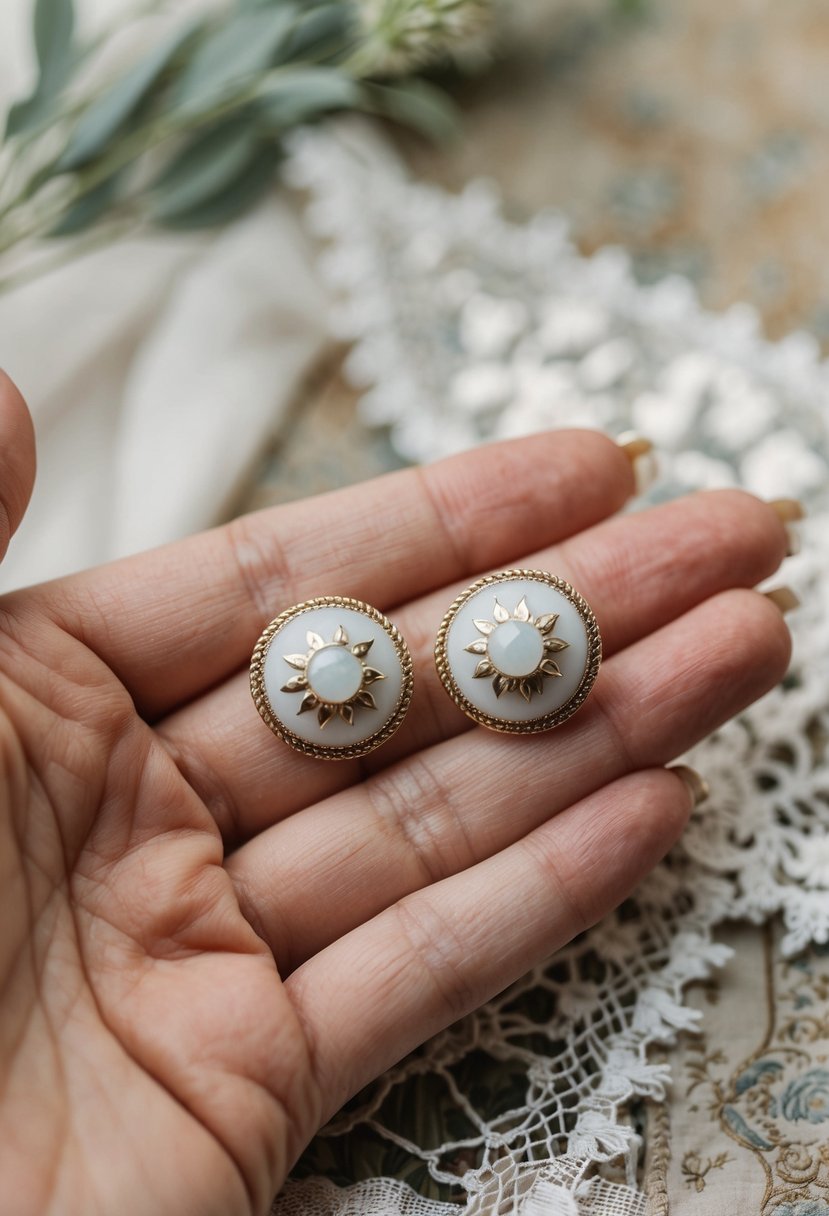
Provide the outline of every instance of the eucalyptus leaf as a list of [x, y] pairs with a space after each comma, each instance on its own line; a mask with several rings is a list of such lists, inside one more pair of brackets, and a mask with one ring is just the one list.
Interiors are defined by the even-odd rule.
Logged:
[[167, 226], [178, 229], [195, 229], [222, 225], [234, 220], [246, 212], [265, 195], [272, 183], [281, 154], [278, 148], [272, 145], [264, 145], [257, 158], [233, 184], [213, 197], [187, 211], [179, 213], [165, 221]]
[[461, 135], [460, 116], [450, 98], [437, 87], [419, 79], [412, 79], [392, 86], [371, 84], [365, 86], [367, 96], [375, 113], [384, 116], [411, 128], [427, 138], [440, 143], [453, 141]]
[[332, 56], [342, 52], [355, 32], [357, 24], [354, 11], [348, 3], [323, 3], [311, 8], [297, 19], [285, 52], [290, 59], [314, 59], [317, 55]]
[[327, 111], [345, 108], [358, 108], [365, 103], [363, 90], [358, 83], [335, 68], [317, 67], [285, 69], [276, 75], [261, 89], [256, 102], [257, 114], [269, 129], [283, 130]]
[[152, 200], [151, 217], [161, 222], [167, 222], [214, 199], [240, 179], [258, 157], [262, 145], [251, 122], [238, 118], [210, 128], [192, 139], [174, 158], [151, 185], [150, 194]]
[[25, 131], [35, 125], [45, 117], [53, 103], [53, 98], [36, 91], [28, 97], [12, 105], [8, 111], [4, 133], [4, 139], [8, 139]]
[[74, 236], [90, 227], [109, 210], [117, 198], [126, 172], [122, 170], [104, 181], [71, 204], [54, 228], [47, 235], [51, 237], [61, 237]]
[[38, 92], [52, 95], [64, 86], [72, 67], [72, 43], [75, 20], [73, 0], [36, 0], [33, 19], [34, 40], [40, 73]]
[[48, 115], [56, 97], [67, 82], [74, 64], [73, 34], [74, 30], [74, 9], [72, 0], [36, 0], [33, 18], [33, 33], [39, 69], [39, 77], [34, 91], [26, 98], [12, 105], [7, 115], [4, 138], [9, 138], [33, 127]]
[[237, 12], [202, 42], [179, 79], [171, 97], [174, 105], [188, 111], [199, 111], [220, 101], [233, 89], [261, 73], [275, 62], [279, 52], [287, 43], [297, 14], [295, 4], [284, 4], [277, 8]]
[[129, 121], [168, 67], [201, 23], [191, 22], [162, 42], [112, 86], [85, 111], [70, 138], [69, 142], [56, 167], [57, 172], [75, 171], [97, 157]]

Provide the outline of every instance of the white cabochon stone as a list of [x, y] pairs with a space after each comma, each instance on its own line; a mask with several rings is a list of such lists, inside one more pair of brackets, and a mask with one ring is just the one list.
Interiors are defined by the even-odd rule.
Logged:
[[[393, 717], [403, 690], [403, 672], [393, 641], [381, 624], [355, 609], [326, 606], [306, 610], [291, 618], [274, 634], [268, 647], [263, 667], [263, 678], [269, 703], [274, 714], [290, 731], [305, 741], [322, 746], [336, 747], [363, 742], [379, 730]], [[384, 673], [386, 679], [374, 681], [368, 688], [377, 705], [376, 710], [355, 705], [353, 725], [334, 717], [321, 729], [315, 710], [297, 714], [305, 692], [284, 693], [281, 688], [293, 677], [302, 674], [285, 662], [283, 655], [306, 654], [310, 648], [306, 636], [309, 630], [319, 635], [326, 644], [331, 643], [339, 625], [348, 633], [348, 648], [335, 647], [344, 653], [341, 663], [325, 661], [318, 667], [318, 662], [327, 649], [318, 651], [314, 659], [313, 678], [340, 692], [354, 675], [348, 659], [360, 662], [347, 651], [358, 642], [372, 641], [373, 645], [364, 659], [365, 664]]]
[[[464, 696], [480, 711], [494, 717], [519, 723], [541, 718], [563, 706], [579, 688], [588, 660], [588, 636], [584, 622], [575, 605], [559, 590], [540, 581], [523, 577], [490, 584], [478, 590], [459, 609], [447, 633], [446, 653], [456, 685]], [[473, 622], [477, 619], [494, 621], [495, 599], [510, 613], [514, 612], [522, 597], [526, 597], [527, 605], [533, 619], [552, 612], [560, 615], [551, 635], [569, 643], [567, 648], [550, 655], [560, 668], [563, 676], [545, 678], [541, 695], [534, 693], [528, 704], [517, 691], [503, 693], [496, 698], [492, 677], [474, 678], [474, 672], [482, 657], [465, 651], [466, 646], [483, 638]], [[533, 625], [514, 632], [505, 624], [498, 627], [487, 639], [490, 645], [499, 634], [503, 637], [503, 646], [496, 642], [498, 661], [492, 656], [493, 663], [506, 675], [512, 674], [501, 662], [524, 667], [538, 647], [526, 629], [538, 634]]]
[[310, 690], [322, 700], [332, 704], [343, 704], [354, 696], [359, 690], [363, 681], [363, 665], [360, 659], [352, 654], [348, 646], [334, 644], [325, 646], [314, 653], [309, 662], [306, 672]]
[[521, 677], [530, 675], [536, 670], [544, 655], [542, 634], [534, 625], [523, 621], [510, 620], [497, 626], [493, 633], [487, 638], [487, 655], [499, 672], [510, 677]]

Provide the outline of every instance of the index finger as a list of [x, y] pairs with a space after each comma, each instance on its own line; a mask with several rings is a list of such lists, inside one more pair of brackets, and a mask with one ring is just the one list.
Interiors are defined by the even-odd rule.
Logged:
[[261, 511], [190, 539], [47, 584], [35, 590], [59, 624], [87, 644], [121, 678], [144, 714], [152, 719], [193, 698], [247, 663], [256, 637], [267, 622], [290, 605], [323, 593], [356, 597], [383, 610], [577, 532], [618, 510], [636, 489], [632, 459], [640, 449], [626, 449], [598, 432], [569, 430], [543, 434], [480, 448], [426, 467], [406, 470], [315, 498]]

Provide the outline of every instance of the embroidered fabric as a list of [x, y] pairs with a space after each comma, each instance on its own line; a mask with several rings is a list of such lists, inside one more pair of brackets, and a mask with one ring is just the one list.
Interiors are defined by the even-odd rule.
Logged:
[[[784, 954], [829, 939], [829, 628], [829, 370], [812, 338], [801, 332], [773, 345], [763, 338], [755, 312], [743, 304], [719, 315], [702, 310], [688, 282], [675, 276], [650, 287], [635, 282], [625, 252], [613, 247], [583, 258], [568, 240], [566, 222], [554, 212], [511, 224], [489, 185], [473, 181], [459, 197], [409, 179], [393, 155], [365, 131], [347, 126], [333, 133], [303, 133], [292, 149], [291, 180], [310, 195], [308, 222], [326, 244], [320, 263], [337, 297], [336, 332], [352, 344], [348, 373], [364, 390], [360, 407], [367, 424], [390, 428], [391, 441], [405, 458], [420, 462], [493, 438], [564, 425], [596, 426], [615, 434], [631, 428], [651, 436], [663, 453], [662, 478], [645, 502], [703, 487], [742, 485], [763, 496], [799, 496], [809, 507], [802, 552], [785, 572], [804, 604], [792, 619], [796, 652], [785, 684], [698, 746], [688, 759], [710, 780], [712, 796], [669, 856], [622, 906], [499, 997], [438, 1036], [363, 1093], [320, 1134], [329, 1143], [362, 1127], [410, 1158], [450, 1205], [389, 1177], [340, 1188], [318, 1177], [289, 1183], [273, 1209], [280, 1215], [443, 1216], [465, 1199], [468, 1216], [489, 1213], [643, 1216], [646, 1200], [636, 1170], [642, 1139], [635, 1117], [637, 1100], [664, 1098], [671, 1068], [649, 1060], [649, 1047], [675, 1043], [679, 1030], [696, 1028], [700, 1014], [683, 1004], [683, 988], [723, 965], [732, 950], [716, 941], [718, 924], [735, 917], [759, 923], [780, 912], [785, 923]], [[408, 1093], [427, 1085], [433, 1119], [427, 1131], [399, 1118]]]

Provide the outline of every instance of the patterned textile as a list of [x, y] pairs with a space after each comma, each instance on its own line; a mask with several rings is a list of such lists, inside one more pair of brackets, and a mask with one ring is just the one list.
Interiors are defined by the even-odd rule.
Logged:
[[829, 1216], [829, 946], [813, 944], [791, 959], [782, 954], [780, 921], [772, 921], [759, 930], [743, 924], [730, 926], [719, 935], [735, 952], [722, 971], [687, 993], [687, 1003], [702, 1013], [697, 1034], [683, 1037], [670, 1057], [674, 1082], [668, 1102], [661, 1110], [652, 1104], [648, 1112], [648, 1155], [644, 1173], [649, 1215], [717, 1216], [725, 1210], [787, 1216]]

